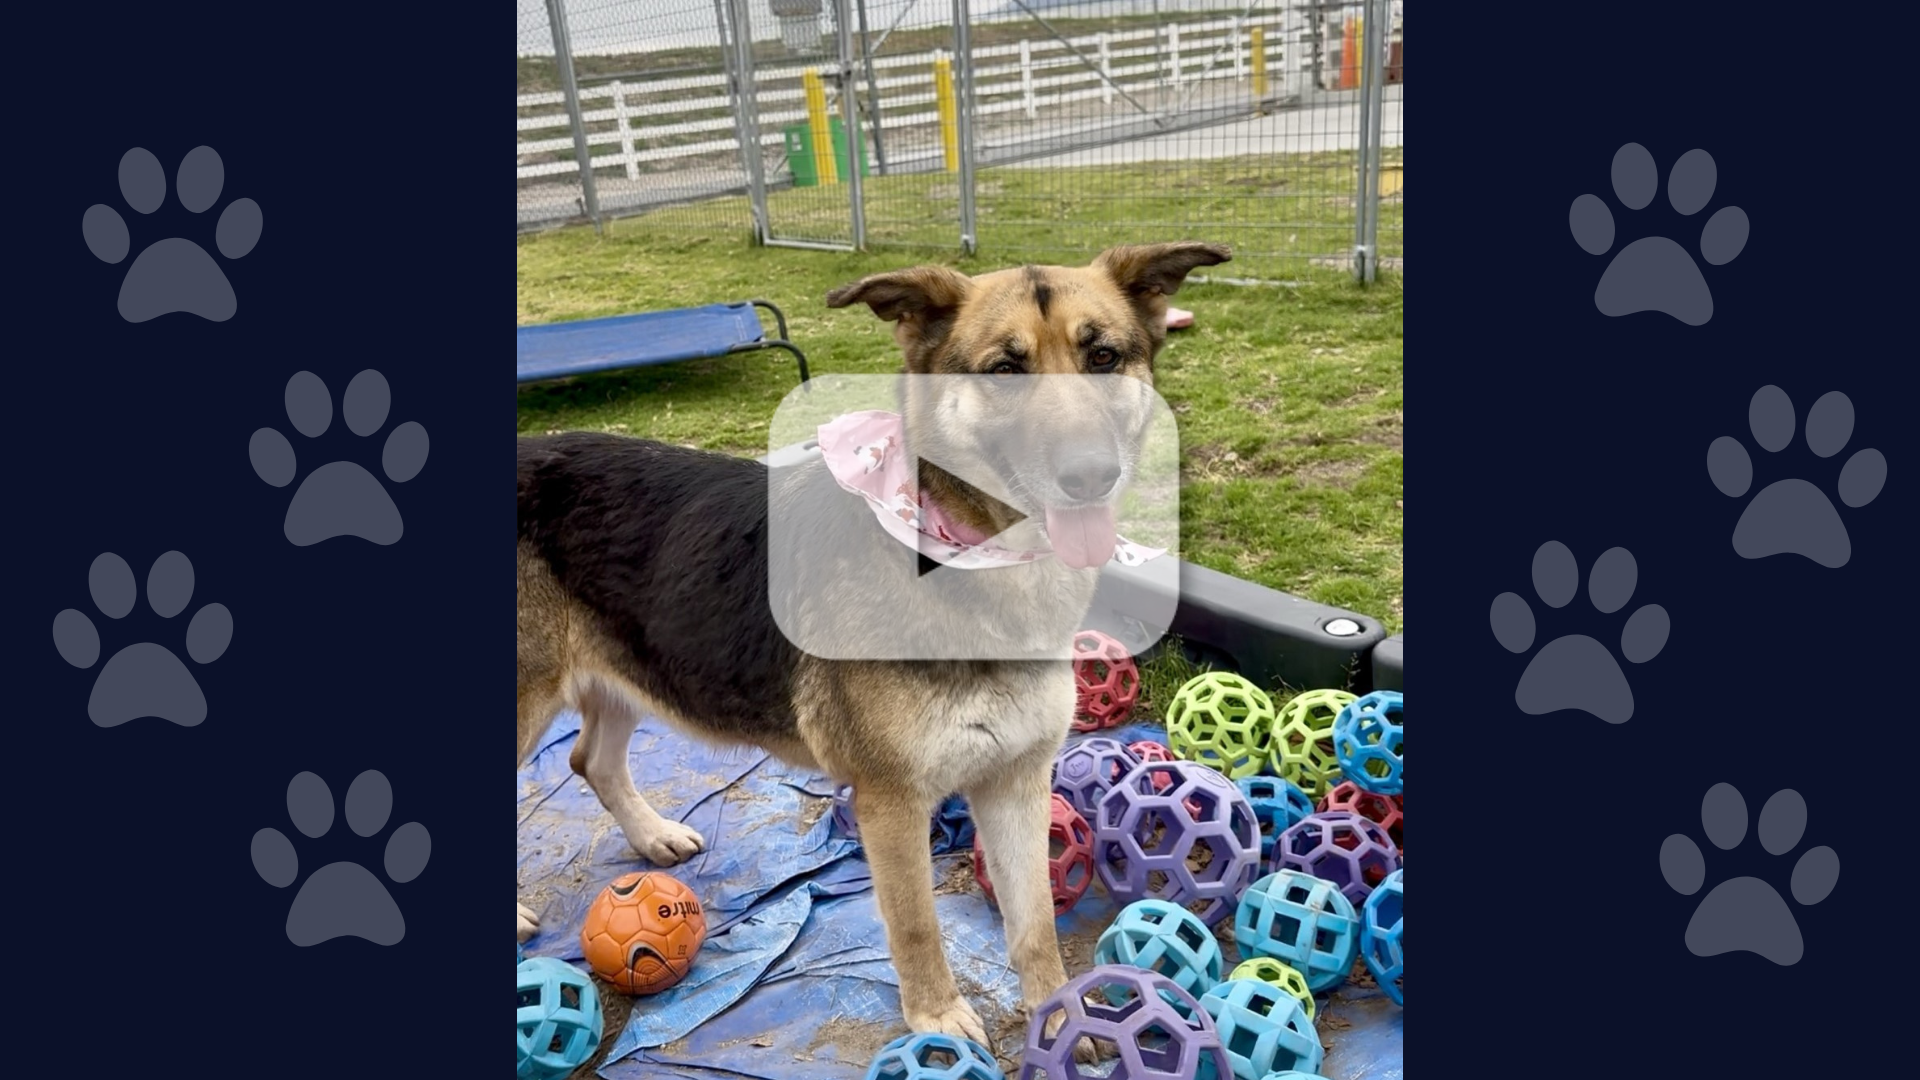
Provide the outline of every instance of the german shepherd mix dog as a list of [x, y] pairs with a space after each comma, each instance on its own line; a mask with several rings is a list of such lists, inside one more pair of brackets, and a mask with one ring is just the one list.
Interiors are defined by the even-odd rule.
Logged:
[[[1052, 762], [1068, 731], [1076, 699], [1066, 647], [1089, 609], [1099, 568], [1115, 550], [1114, 511], [1145, 431], [1096, 411], [991, 409], [959, 397], [939, 407], [906, 396], [903, 435], [910, 447], [937, 442], [951, 473], [920, 460], [920, 496], [985, 538], [1044, 528], [1054, 556], [973, 572], [939, 570], [946, 594], [926, 589], [903, 548], [818, 460], [784, 468], [632, 438], [582, 433], [517, 440], [517, 764], [525, 760], [561, 709], [578, 709], [583, 725], [570, 757], [637, 853], [657, 866], [671, 866], [703, 850], [699, 833], [659, 814], [638, 794], [628, 769], [629, 738], [648, 711], [703, 739], [750, 744], [850, 785], [909, 1026], [989, 1042], [976, 1011], [960, 994], [943, 952], [933, 895], [928, 816], [939, 801], [956, 790], [968, 798], [1005, 922], [1009, 951], [1029, 1012], [1065, 982], [1046, 868]], [[1110, 374], [1152, 384], [1154, 360], [1165, 339], [1166, 302], [1194, 268], [1228, 261], [1227, 248], [1191, 242], [1109, 249], [1087, 267], [1022, 267], [971, 277], [934, 265], [874, 275], [829, 293], [829, 308], [863, 303], [891, 323], [909, 375]], [[827, 660], [799, 650], [769, 613], [769, 503], [831, 530], [838, 558], [806, 575], [843, 615], [901, 602], [961, 607], [928, 613], [924, 624], [978, 635], [980, 610], [1019, 610], [1027, 637], [1049, 643], [1051, 660]], [[958, 464], [997, 469], [1006, 486], [997, 498], [958, 478]], [[1005, 453], [1008, 415], [1021, 416], [1016, 461]], [[518, 906], [518, 937], [536, 932], [537, 914]]]

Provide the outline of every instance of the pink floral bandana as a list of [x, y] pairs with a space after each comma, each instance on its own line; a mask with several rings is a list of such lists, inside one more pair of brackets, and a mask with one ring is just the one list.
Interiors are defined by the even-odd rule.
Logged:
[[[1052, 556], [1051, 549], [1021, 550], [1005, 547], [948, 515], [937, 503], [922, 501], [903, 442], [903, 422], [898, 413], [873, 410], [848, 413], [818, 428], [818, 442], [830, 472], [843, 489], [863, 497], [883, 527], [897, 539], [942, 564], [963, 569], [987, 569], [1021, 564]], [[1165, 554], [1164, 549], [1149, 548], [1118, 538], [1110, 561], [1133, 567]]]

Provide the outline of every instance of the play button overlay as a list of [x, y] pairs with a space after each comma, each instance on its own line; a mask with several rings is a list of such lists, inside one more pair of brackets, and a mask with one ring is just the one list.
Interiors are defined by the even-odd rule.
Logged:
[[1178, 600], [1178, 436], [1172, 412], [1150, 386], [1125, 376], [846, 375], [818, 377], [786, 396], [769, 427], [766, 547], [768, 607], [783, 635], [808, 655], [827, 660], [1064, 660], [1102, 578], [1117, 568], [1122, 579], [1101, 590], [1150, 643], [1166, 633]]

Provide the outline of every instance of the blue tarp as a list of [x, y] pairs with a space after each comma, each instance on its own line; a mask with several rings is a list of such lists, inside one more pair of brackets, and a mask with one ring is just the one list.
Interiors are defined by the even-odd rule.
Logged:
[[[599, 1073], [610, 1080], [740, 1080], [859, 1080], [877, 1048], [906, 1029], [901, 1018], [896, 979], [859, 845], [833, 826], [831, 783], [753, 750], [717, 749], [688, 740], [650, 718], [631, 742], [630, 755], [637, 787], [658, 811], [698, 829], [709, 843], [706, 852], [670, 871], [698, 894], [707, 910], [710, 935], [686, 981], [662, 994], [637, 999], [625, 1031], [605, 1035], [614, 1045]], [[517, 776], [519, 898], [540, 913], [542, 932], [528, 943], [528, 953], [581, 962], [578, 933], [590, 900], [619, 874], [652, 867], [629, 850], [621, 831], [567, 761], [580, 721], [569, 713], [556, 720], [545, 743]], [[1016, 1058], [1025, 1027], [1016, 1016], [1018, 981], [1006, 964], [1000, 920], [966, 874], [966, 851], [936, 857], [936, 901], [949, 960], [1007, 1063]], [[1381, 994], [1348, 985], [1323, 1001], [1316, 1021], [1322, 1041], [1332, 1047], [1321, 1071], [1333, 1080], [1400, 1080], [1403, 1014]], [[1118, 911], [1097, 884], [1059, 924], [1071, 975], [1089, 967], [1093, 941]], [[1164, 738], [1164, 732], [1140, 727], [1119, 732], [1124, 739]]]

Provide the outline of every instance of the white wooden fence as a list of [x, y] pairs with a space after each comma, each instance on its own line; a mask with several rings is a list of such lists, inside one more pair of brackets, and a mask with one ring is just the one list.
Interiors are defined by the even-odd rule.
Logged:
[[[1294, 8], [1263, 17], [1192, 22], [1071, 38], [1073, 50], [1050, 37], [974, 49], [975, 116], [980, 124], [1035, 122], [1074, 103], [1098, 101], [1122, 116], [1139, 115], [1134, 105], [1116, 99], [1115, 85], [1166, 113], [1181, 111], [1183, 101], [1216, 108], [1236, 93], [1252, 95], [1251, 29], [1263, 29], [1270, 96], [1287, 97], [1304, 93], [1309, 76], [1309, 25], [1303, 9]], [[737, 154], [738, 142], [724, 74], [614, 83], [579, 90], [589, 146], [618, 146], [617, 152], [592, 154], [595, 169], [623, 167], [629, 179], [664, 169], [658, 163], [717, 154]], [[517, 178], [526, 179], [576, 172], [572, 139], [562, 93], [557, 91], [517, 95]], [[932, 70], [938, 51], [873, 59], [885, 138], [905, 129], [938, 126]], [[800, 78], [805, 69], [828, 67], [830, 60], [761, 64], [754, 75], [762, 148], [781, 146], [783, 126], [806, 121]], [[867, 96], [863, 72], [857, 91], [864, 106]], [[922, 140], [937, 152], [937, 137]], [[566, 160], [542, 160], [563, 151]]]

